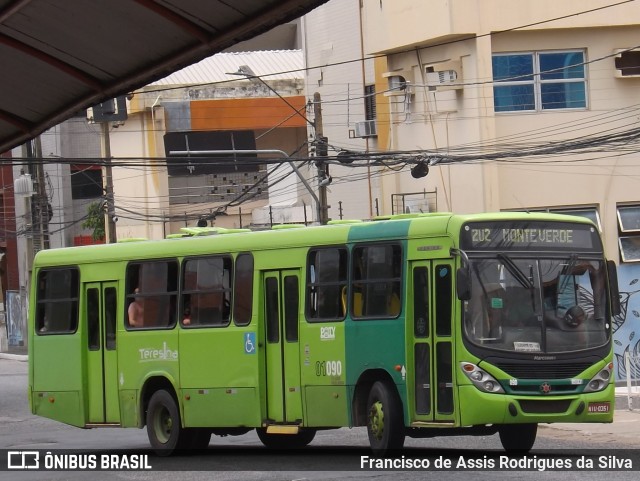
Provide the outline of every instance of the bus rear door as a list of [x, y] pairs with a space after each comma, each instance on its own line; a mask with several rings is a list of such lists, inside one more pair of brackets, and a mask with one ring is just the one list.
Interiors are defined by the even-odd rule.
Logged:
[[117, 299], [117, 282], [84, 283], [85, 312], [81, 319], [86, 322], [87, 336], [87, 355], [86, 384], [88, 403], [88, 424], [120, 423], [119, 413], [118, 394], [116, 337], [116, 318], [118, 310]]
[[413, 379], [408, 379], [411, 421], [417, 426], [423, 423], [453, 424], [455, 420], [454, 404], [453, 365], [452, 311], [453, 303], [453, 261], [448, 260], [420, 261], [411, 263], [410, 285], [407, 322], [410, 351], [409, 356], [413, 365]]
[[300, 270], [280, 270], [263, 272], [265, 334], [266, 346], [265, 353], [266, 375], [267, 413], [268, 423], [300, 423], [302, 419], [302, 404], [300, 382], [300, 357], [298, 337], [298, 321], [300, 306]]

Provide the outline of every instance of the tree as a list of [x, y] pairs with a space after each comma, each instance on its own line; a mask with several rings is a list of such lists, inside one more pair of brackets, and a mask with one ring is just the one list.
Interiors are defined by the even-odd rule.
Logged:
[[87, 209], [87, 214], [82, 224], [82, 228], [93, 229], [92, 238], [94, 241], [103, 240], [105, 237], [105, 216], [102, 202], [92, 202]]

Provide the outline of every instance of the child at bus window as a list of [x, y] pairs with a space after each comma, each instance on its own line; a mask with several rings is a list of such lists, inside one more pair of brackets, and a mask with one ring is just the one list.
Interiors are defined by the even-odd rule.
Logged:
[[142, 327], [144, 320], [144, 307], [143, 302], [139, 295], [140, 289], [135, 287], [134, 292], [134, 300], [130, 304], [128, 308], [128, 316], [129, 326], [134, 327]]

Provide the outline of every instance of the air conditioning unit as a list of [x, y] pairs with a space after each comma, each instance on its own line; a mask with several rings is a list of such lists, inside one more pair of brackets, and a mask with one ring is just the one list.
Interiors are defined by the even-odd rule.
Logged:
[[385, 72], [381, 76], [387, 79], [388, 89], [382, 94], [386, 97], [393, 96], [404, 96], [413, 94], [413, 89], [412, 80], [413, 76], [410, 71], [396, 70], [397, 71]]
[[356, 122], [355, 125], [355, 137], [364, 138], [369, 137], [373, 137], [377, 136], [376, 124], [375, 120], [364, 120], [366, 121]]
[[463, 88], [462, 79], [462, 64], [460, 60], [454, 61], [444, 62], [427, 66], [425, 70], [426, 80], [427, 86], [436, 90], [448, 90], [461, 89]]
[[615, 72], [614, 76], [617, 78], [640, 78], [640, 49], [616, 49], [614, 52], [616, 55], [614, 59], [615, 63]]
[[404, 199], [404, 214], [425, 213], [429, 213], [429, 205], [427, 199]]
[[430, 86], [436, 86], [449, 84], [454, 83], [457, 79], [457, 72], [454, 70], [446, 70], [442, 71], [427, 72], [426, 74], [427, 84]]

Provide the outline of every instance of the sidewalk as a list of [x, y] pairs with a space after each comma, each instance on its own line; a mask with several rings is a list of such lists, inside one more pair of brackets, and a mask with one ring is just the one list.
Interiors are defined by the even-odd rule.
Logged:
[[27, 349], [25, 346], [9, 346], [8, 352], [0, 352], [0, 359], [5, 359], [21, 361], [25, 362], [28, 360]]
[[619, 408], [615, 410], [613, 423], [602, 424], [598, 423], [565, 423], [543, 424], [539, 425], [538, 435], [547, 436], [557, 438], [574, 438], [578, 435], [586, 441], [590, 441], [601, 444], [608, 443], [619, 445], [623, 445], [627, 448], [632, 449], [636, 449], [640, 448], [640, 409], [635, 408], [632, 412], [626, 408]]

